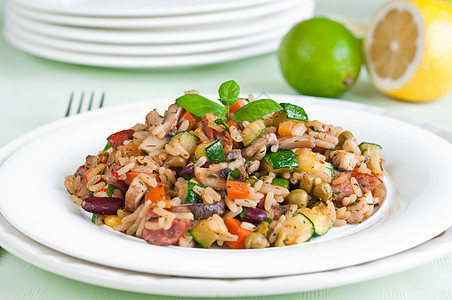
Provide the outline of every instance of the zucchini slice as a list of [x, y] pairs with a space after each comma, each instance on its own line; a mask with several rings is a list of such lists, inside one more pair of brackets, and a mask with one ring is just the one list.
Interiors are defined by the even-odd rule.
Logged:
[[225, 161], [225, 155], [223, 147], [219, 139], [206, 147], [205, 150], [207, 157], [209, 161], [218, 162], [220, 163]]
[[317, 207], [309, 208], [305, 207], [298, 210], [296, 211], [304, 215], [313, 223], [314, 227], [314, 235], [319, 236], [326, 234], [333, 226], [333, 221], [316, 206]]
[[217, 239], [218, 238], [219, 234], [209, 228], [207, 219], [203, 219], [205, 220], [200, 220], [198, 224], [192, 228], [190, 232], [194, 239], [201, 247], [206, 248], [210, 248], [210, 247]]
[[368, 155], [375, 154], [379, 154], [382, 147], [379, 145], [374, 143], [364, 142], [360, 144], [358, 146], [361, 151], [361, 154], [365, 156]]
[[290, 120], [298, 122], [307, 122], [308, 120], [308, 116], [303, 108], [299, 106], [289, 103], [280, 103], [280, 106], [284, 109], [282, 110], [274, 113], [273, 120], [273, 125], [277, 127], [279, 126], [279, 124], [285, 121]]
[[[283, 222], [282, 226], [287, 227], [294, 230], [300, 231], [306, 234], [305, 238], [302, 242], [306, 242], [310, 240], [314, 233], [314, 226], [310, 219], [304, 215], [300, 213], [296, 213], [293, 217]], [[281, 242], [285, 245], [290, 245], [297, 244], [297, 239], [298, 241], [299, 236], [295, 235], [287, 234], [280, 235], [274, 245], [282, 245]]]
[[183, 131], [178, 133], [170, 139], [169, 143], [173, 142], [174, 140], [178, 140], [179, 144], [192, 156], [195, 151], [196, 147], [199, 141], [199, 138], [195, 135], [187, 131]]
[[282, 149], [275, 152], [271, 152], [267, 153], [262, 161], [262, 168], [268, 172], [279, 173], [293, 172], [299, 167], [299, 163], [294, 153], [290, 150]]
[[223, 162], [224, 162], [226, 158], [224, 152], [224, 150], [220, 141], [218, 140], [217, 140], [213, 142], [204, 143], [198, 144], [194, 152], [195, 159], [199, 159], [202, 155], [203, 156], [207, 157], [208, 161]]
[[276, 177], [272, 180], [271, 184], [273, 185], [280, 186], [284, 188], [289, 188], [289, 180], [284, 178]]
[[245, 147], [249, 145], [256, 139], [263, 134], [266, 128], [265, 123], [263, 119], [258, 119], [245, 126], [245, 127], [241, 134], [243, 139], [243, 144]]
[[188, 181], [190, 182], [187, 182], [187, 189], [184, 203], [189, 204], [203, 203], [203, 201], [200, 195], [193, 191], [193, 187], [196, 186], [204, 187], [203, 185], [192, 182]]

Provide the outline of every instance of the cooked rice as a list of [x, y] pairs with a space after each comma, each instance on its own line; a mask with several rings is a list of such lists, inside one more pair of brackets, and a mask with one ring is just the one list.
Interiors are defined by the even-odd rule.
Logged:
[[[369, 151], [361, 154], [356, 138], [347, 138], [343, 144], [339, 144], [339, 135], [344, 131], [342, 127], [323, 123], [317, 120], [305, 122], [290, 121], [274, 122], [273, 113], [262, 117], [267, 125], [265, 131], [270, 136], [276, 134], [277, 140], [263, 144], [264, 139], [257, 139], [249, 145], [252, 152], [243, 151], [243, 128], [251, 123], [247, 121], [229, 127], [229, 133], [224, 133], [226, 126], [213, 123], [219, 117], [209, 113], [202, 118], [194, 117], [195, 121], [182, 118], [176, 119], [170, 115], [161, 116], [155, 109], [146, 115], [145, 124], [137, 124], [130, 128], [133, 132], [132, 136], [110, 149], [87, 157], [85, 169], [65, 178], [64, 185], [74, 203], [79, 206], [86, 197], [111, 197], [136, 200], [136, 208], [126, 205], [127, 210], [118, 208], [116, 215], [122, 221], [112, 229], [140, 238], [151, 230], [167, 230], [177, 223], [184, 224], [192, 230], [200, 221], [195, 219], [197, 206], [185, 203], [187, 196], [187, 182], [195, 182], [193, 190], [202, 200], [199, 207], [208, 210], [214, 207], [221, 212], [207, 212], [207, 227], [219, 235], [215, 243], [220, 246], [238, 240], [238, 236], [229, 232], [224, 222], [226, 218], [242, 218], [256, 207], [271, 220], [267, 246], [282, 246], [309, 241], [311, 229], [301, 229], [286, 221], [294, 217], [299, 206], [289, 203], [288, 196], [291, 190], [302, 188], [308, 193], [309, 207], [317, 207], [337, 226], [359, 223], [369, 218], [386, 197], [384, 184], [372, 184], [371, 191], [350, 174], [356, 172], [368, 176], [384, 178], [383, 160], [379, 154]], [[292, 150], [295, 156], [304, 155], [313, 161], [299, 167], [293, 172], [269, 172], [260, 166], [267, 153], [280, 151], [279, 123], [284, 124], [284, 136], [315, 140], [309, 147], [300, 148], [295, 144]], [[216, 138], [221, 141], [225, 155], [229, 161], [219, 162], [208, 162], [207, 153], [202, 153], [201, 143], [212, 143]], [[332, 198], [320, 202], [313, 194], [313, 186], [325, 183], [336, 186]], [[249, 183], [243, 186], [248, 196], [230, 194], [225, 184], [226, 180], [238, 180]], [[182, 131], [198, 136], [199, 141], [195, 148], [184, 144], [184, 139], [174, 139], [169, 143], [171, 137]], [[197, 244], [191, 235], [178, 235], [176, 244], [183, 247], [193, 247]], [[196, 168], [203, 168], [204, 172], [217, 172], [205, 181], [198, 177]], [[241, 220], [240, 227], [255, 232], [258, 225]], [[276, 178], [290, 181], [290, 188], [285, 188], [271, 183]], [[334, 178], [327, 169], [318, 167], [330, 162], [335, 170]], [[96, 224], [103, 225], [105, 215], [100, 215], [95, 220]], [[240, 170], [239, 177], [229, 179], [232, 170]], [[177, 168], [169, 166], [176, 160], [181, 163]], [[148, 198], [161, 194], [162, 198], [156, 201]], [[345, 198], [341, 193], [344, 186], [348, 189]], [[158, 194], [147, 193], [154, 188], [158, 188]], [[186, 175], [193, 178], [184, 179], [181, 174], [187, 171]], [[148, 212], [156, 216], [147, 221]], [[199, 94], [195, 89], [185, 94]], [[249, 101], [254, 101], [253, 96], [249, 95]], [[179, 107], [177, 111], [182, 114], [183, 110]], [[296, 157], [299, 162], [305, 157]], [[221, 184], [216, 184], [216, 179], [221, 180]], [[175, 112], [173, 105], [171, 112]]]

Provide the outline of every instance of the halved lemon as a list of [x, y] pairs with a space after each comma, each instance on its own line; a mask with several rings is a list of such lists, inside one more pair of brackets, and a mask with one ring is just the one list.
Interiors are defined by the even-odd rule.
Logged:
[[364, 50], [367, 66], [372, 82], [377, 89], [386, 94], [399, 99], [411, 101], [429, 101], [441, 97], [452, 90], [452, 5], [438, 0], [393, 0], [382, 6], [371, 19], [364, 42]]

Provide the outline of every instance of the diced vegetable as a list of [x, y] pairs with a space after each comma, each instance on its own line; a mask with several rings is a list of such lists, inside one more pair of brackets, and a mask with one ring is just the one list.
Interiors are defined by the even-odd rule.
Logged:
[[333, 226], [333, 221], [316, 206], [317, 207], [309, 208], [305, 207], [298, 210], [296, 211], [301, 213], [304, 215], [313, 223], [314, 227], [314, 233], [316, 236], [320, 236], [326, 234]]
[[273, 185], [280, 186], [284, 188], [289, 188], [289, 180], [284, 178], [276, 177], [272, 180], [271, 184]]
[[195, 150], [194, 155], [196, 159], [196, 160], [203, 156], [206, 157], [207, 157], [206, 150], [205, 152], [206, 147], [207, 147], [213, 144], [215, 142], [206, 142], [208, 143], [204, 143], [198, 144]]
[[278, 173], [293, 172], [299, 167], [299, 163], [294, 153], [291, 150], [283, 149], [275, 152], [268, 152], [265, 156], [263, 160], [261, 165], [263, 169], [269, 172]]
[[296, 157], [299, 163], [298, 171], [315, 174], [316, 171], [320, 171], [323, 172], [332, 178], [334, 177], [334, 169], [331, 163], [318, 159], [313, 152], [307, 151], [299, 153]]
[[[130, 171], [126, 173], [126, 179], [123, 181], [128, 185], [130, 185], [135, 177], [142, 173], [141, 172], [131, 171]], [[152, 173], [143, 173], [157, 180], [159, 180], [159, 178], [158, 174]]]
[[206, 248], [210, 248], [210, 247], [217, 239], [219, 235], [219, 234], [209, 228], [208, 223], [208, 219], [203, 219], [205, 220], [200, 220], [198, 224], [191, 229], [190, 232], [194, 239], [201, 247]]
[[191, 155], [195, 152], [196, 147], [199, 141], [199, 138], [195, 135], [187, 131], [183, 131], [178, 133], [170, 139], [169, 143], [173, 142], [174, 140], [178, 140], [179, 144]]
[[[314, 226], [312, 222], [304, 215], [300, 213], [296, 213], [292, 218], [288, 219], [283, 222], [283, 227], [287, 227], [300, 233], [300, 235], [296, 234], [280, 234], [275, 244], [280, 246], [297, 244], [297, 239], [299, 243], [309, 241], [314, 233]], [[303, 239], [300, 241], [299, 238]]]
[[247, 183], [238, 181], [232, 181], [228, 180], [227, 183], [227, 194], [230, 199], [246, 199], [249, 195], [250, 191], [249, 186]]
[[248, 249], [258, 249], [265, 248], [270, 246], [270, 244], [268, 240], [262, 233], [256, 232], [252, 232], [245, 240], [245, 248]]
[[287, 103], [280, 103], [280, 106], [284, 109], [275, 113], [273, 116], [273, 125], [277, 127], [283, 122], [290, 120], [297, 122], [306, 122], [308, 121], [308, 117], [305, 111], [302, 107], [293, 104]]
[[379, 154], [382, 148], [380, 145], [373, 143], [364, 142], [360, 144], [358, 146], [361, 151], [361, 154], [365, 156], [373, 154]]
[[186, 120], [187, 120], [189, 124], [189, 127], [186, 129], [189, 130], [194, 126], [196, 125], [196, 121], [192, 114], [187, 111], [185, 111], [182, 115], [180, 119], [181, 123], [182, 122]]
[[248, 101], [244, 99], [237, 99], [237, 102], [233, 105], [229, 107], [229, 110], [231, 113], [242, 107], [248, 103]]
[[115, 215], [109, 215], [105, 216], [104, 220], [103, 220], [106, 225], [110, 227], [113, 227], [117, 225], [121, 224], [122, 219], [119, 216]]
[[245, 127], [241, 134], [243, 138], [243, 144], [245, 147], [249, 145], [256, 139], [264, 133], [266, 127], [264, 122], [263, 119], [258, 119], [245, 126]]
[[292, 129], [296, 122], [291, 120], [287, 120], [289, 121], [286, 121], [279, 123], [278, 130], [278, 134], [282, 137], [292, 136]]
[[188, 181], [190, 182], [187, 182], [187, 189], [184, 203], [194, 204], [197, 203], [203, 203], [203, 201], [200, 195], [193, 191], [194, 186], [205, 187], [201, 185], [193, 182]]
[[245, 241], [248, 235], [250, 235], [253, 231], [248, 230], [241, 227], [241, 221], [238, 220], [233, 218], [227, 218], [223, 221], [228, 229], [229, 233], [239, 236], [237, 241], [229, 241], [225, 242], [230, 248], [235, 249], [245, 249]]
[[239, 178], [240, 178], [242, 174], [240, 170], [236, 168], [236, 169], [229, 171], [228, 175], [227, 176], [227, 180], [234, 181], [235, 181]]
[[205, 148], [205, 150], [207, 157], [209, 161], [220, 162], [224, 162], [225, 160], [225, 155], [223, 147], [220, 140], [218, 140], [213, 143]]
[[160, 182], [156, 187], [150, 187], [148, 191], [145, 194], [145, 201], [149, 201], [148, 200], [154, 203], [158, 202], [159, 201], [163, 201], [167, 200], [166, 192], [164, 187], [163, 183]]

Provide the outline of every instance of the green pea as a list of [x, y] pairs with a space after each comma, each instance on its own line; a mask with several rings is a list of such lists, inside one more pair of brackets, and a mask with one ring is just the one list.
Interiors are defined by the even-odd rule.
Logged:
[[309, 199], [308, 194], [305, 190], [301, 189], [295, 189], [290, 192], [287, 199], [288, 199], [289, 203], [294, 204], [295, 204], [299, 207], [298, 208], [306, 207], [308, 203]]
[[316, 198], [325, 202], [331, 199], [332, 197], [332, 190], [331, 185], [325, 182], [322, 182], [318, 184], [313, 188], [313, 194]]
[[246, 249], [258, 249], [265, 248], [270, 246], [269, 242], [265, 236], [261, 233], [257, 232], [251, 232], [253, 233], [249, 234], [245, 240], [245, 245]]
[[270, 228], [269, 227], [269, 223], [265, 222], [261, 222], [257, 227], [256, 232], [263, 234], [264, 236], [268, 238], [271, 232]]

